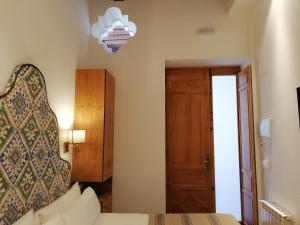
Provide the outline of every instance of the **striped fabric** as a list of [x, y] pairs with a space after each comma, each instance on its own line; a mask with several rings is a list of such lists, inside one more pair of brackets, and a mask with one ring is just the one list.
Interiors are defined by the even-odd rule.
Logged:
[[149, 225], [239, 225], [239, 223], [235, 220], [233, 216], [225, 214], [151, 214], [149, 217]]

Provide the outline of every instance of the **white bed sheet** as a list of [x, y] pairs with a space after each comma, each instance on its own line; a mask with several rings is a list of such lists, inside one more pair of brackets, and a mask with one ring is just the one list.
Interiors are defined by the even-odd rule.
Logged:
[[149, 215], [147, 214], [141, 214], [123, 213], [100, 213], [96, 220], [95, 224], [93, 225], [148, 225]]

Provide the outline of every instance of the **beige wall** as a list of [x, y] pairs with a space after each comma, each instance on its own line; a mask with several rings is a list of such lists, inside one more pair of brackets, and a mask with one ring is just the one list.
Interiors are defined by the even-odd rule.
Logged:
[[[91, 24], [96, 21], [98, 15], [102, 15], [107, 7], [114, 5], [120, 7], [137, 24], [138, 30], [137, 35], [115, 55], [108, 55], [94, 39], [90, 39], [90, 54], [86, 67], [104, 67], [113, 73], [116, 78], [116, 96], [114, 166], [113, 206], [115, 212], [160, 212], [165, 211], [165, 91], [164, 83], [165, 79], [164, 72], [166, 59], [184, 59], [245, 58], [249, 56], [248, 24], [243, 14], [233, 14], [228, 17], [224, 2], [217, 0], [193, 0], [189, 1], [181, 0], [153, 0], [149, 1], [129, 0], [119, 3], [108, 0], [89, 0]], [[201, 38], [196, 35], [196, 30], [203, 26], [212, 26], [216, 28], [216, 36]]]
[[[89, 29], [89, 24], [87, 2], [83, 0], [53, 0], [49, 1], [43, 0], [28, 0], [24, 1], [12, 0], [0, 0], [0, 83], [0, 88], [2, 91], [14, 66], [20, 63], [32, 63], [39, 67], [44, 74], [47, 83], [50, 105], [57, 115], [61, 126], [68, 126], [72, 125], [72, 119], [74, 104], [74, 72], [77, 66], [84, 61], [87, 48]], [[65, 124], [61, 121], [70, 121]]]
[[265, 198], [279, 203], [284, 207], [290, 210], [296, 216], [296, 224], [300, 224], [300, 183], [299, 176], [300, 166], [299, 162], [300, 156], [300, 133], [298, 116], [296, 87], [300, 87], [300, 41], [300, 28], [299, 24], [300, 18], [300, 0], [263, 0], [258, 6], [254, 13], [252, 21], [252, 38], [256, 77], [258, 84], [260, 112], [261, 118], [271, 117], [273, 120], [273, 139], [263, 141], [266, 151], [262, 153], [264, 158], [271, 159], [272, 169], [263, 169]]
[[[48, 88], [50, 103], [60, 121], [69, 121], [65, 126], [72, 123], [72, 119], [74, 103], [74, 72], [76, 68], [104, 67], [110, 70], [116, 78], [116, 107], [114, 165], [114, 210], [118, 212], [160, 212], [165, 210], [165, 125], [164, 78], [165, 60], [189, 59], [193, 60], [202, 59], [246, 59], [249, 55], [249, 45], [248, 22], [243, 14], [235, 13], [227, 14], [225, 4], [218, 0], [192, 0], [188, 2], [181, 0], [150, 1], [128, 0], [120, 3], [109, 0], [89, 0], [90, 19], [92, 23], [96, 21], [98, 15], [103, 14], [105, 9], [110, 6], [119, 6], [138, 25], [138, 34], [115, 55], [108, 55], [96, 42], [93, 38], [89, 38], [89, 30], [90, 24], [86, 0], [29, 0], [25, 1], [9, 0], [0, 0], [0, 27], [1, 31], [0, 40], [0, 88], [3, 88], [13, 67], [18, 63], [27, 62], [35, 64], [41, 69], [45, 76]], [[211, 37], [197, 37], [196, 30], [203, 26], [212, 26], [216, 28], [216, 34]]]

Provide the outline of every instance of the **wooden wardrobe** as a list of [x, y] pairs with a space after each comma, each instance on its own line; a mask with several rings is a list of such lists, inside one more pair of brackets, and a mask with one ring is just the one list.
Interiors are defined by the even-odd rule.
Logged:
[[76, 72], [76, 84], [75, 107], [74, 130], [86, 130], [86, 139], [85, 143], [80, 145], [80, 148], [74, 148], [73, 152], [72, 167], [72, 181], [89, 182], [104, 182], [112, 177], [113, 167], [113, 147], [114, 125], [114, 110], [115, 82], [114, 78], [106, 69], [78, 69]]

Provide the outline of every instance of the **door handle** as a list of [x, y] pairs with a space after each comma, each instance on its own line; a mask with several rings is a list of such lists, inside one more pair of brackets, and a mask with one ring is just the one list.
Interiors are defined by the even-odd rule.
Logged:
[[207, 153], [206, 158], [203, 162], [206, 166], [207, 170], [208, 169], [209, 171], [211, 162], [210, 159], [210, 154], [208, 154]]

